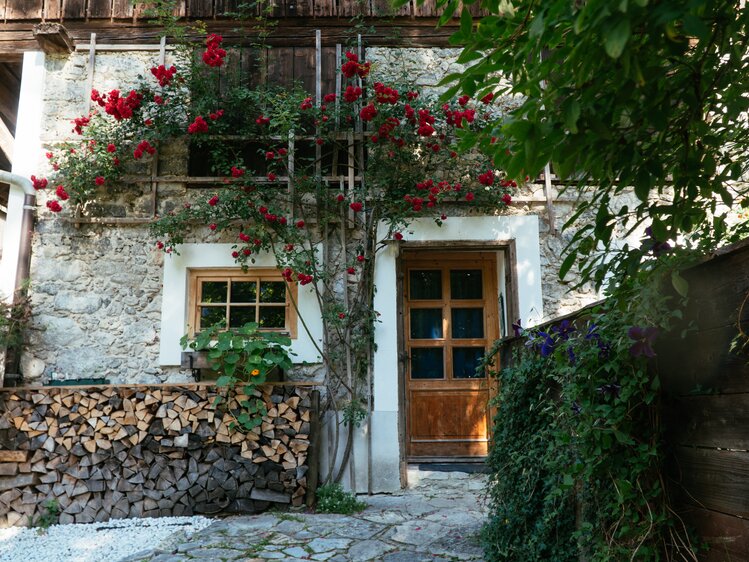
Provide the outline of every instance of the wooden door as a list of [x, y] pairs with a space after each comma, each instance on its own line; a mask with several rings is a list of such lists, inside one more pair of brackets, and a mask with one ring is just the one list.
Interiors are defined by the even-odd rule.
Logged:
[[404, 252], [404, 336], [406, 359], [406, 449], [409, 460], [466, 457], [483, 457], [487, 455], [490, 423], [488, 408], [491, 386], [485, 372], [476, 368], [484, 353], [498, 336], [497, 262], [495, 252], [468, 252], [456, 253]]

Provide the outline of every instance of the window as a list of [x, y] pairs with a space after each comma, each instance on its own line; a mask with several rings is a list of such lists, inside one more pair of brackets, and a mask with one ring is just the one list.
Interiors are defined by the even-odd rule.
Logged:
[[267, 269], [257, 269], [244, 273], [238, 269], [208, 269], [190, 270], [189, 285], [190, 305], [188, 321], [189, 325], [188, 330], [191, 335], [207, 327], [222, 321], [230, 328], [240, 327], [249, 322], [257, 322], [262, 330], [287, 332], [292, 338], [296, 337], [296, 312], [290, 299], [296, 302], [297, 294], [296, 284], [287, 285], [277, 269]]

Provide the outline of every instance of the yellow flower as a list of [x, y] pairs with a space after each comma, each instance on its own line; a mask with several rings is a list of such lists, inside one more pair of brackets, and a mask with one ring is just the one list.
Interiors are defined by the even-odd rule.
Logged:
[[259, 369], [255, 369], [251, 371], [251, 376], [258, 376], [260, 374], [260, 370]]

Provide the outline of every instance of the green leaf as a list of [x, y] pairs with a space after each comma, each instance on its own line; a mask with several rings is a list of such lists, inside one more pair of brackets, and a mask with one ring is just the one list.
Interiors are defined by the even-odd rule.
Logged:
[[606, 33], [604, 40], [604, 47], [607, 54], [612, 58], [616, 59], [620, 57], [629, 39], [631, 32], [630, 23], [628, 19], [622, 18], [611, 28]]
[[216, 381], [216, 385], [219, 386], [224, 387], [230, 385], [232, 382], [232, 377], [230, 376], [225, 375], [218, 377]]
[[580, 116], [580, 106], [577, 100], [573, 99], [568, 105], [565, 112], [565, 123], [570, 132], [574, 134], [578, 133], [577, 122]]
[[559, 271], [559, 278], [563, 279], [569, 271], [575, 262], [577, 258], [577, 249], [569, 253], [563, 261]]
[[681, 276], [679, 272], [675, 270], [672, 272], [671, 277], [672, 285], [679, 295], [685, 298], [688, 296], [688, 292], [689, 286], [687, 281]]
[[461, 13], [460, 20], [460, 32], [466, 37], [470, 36], [472, 29], [472, 17], [470, 12], [468, 8], [464, 7]]

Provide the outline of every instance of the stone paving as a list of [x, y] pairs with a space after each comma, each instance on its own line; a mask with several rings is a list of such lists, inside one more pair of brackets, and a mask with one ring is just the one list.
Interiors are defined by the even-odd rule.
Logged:
[[255, 516], [235, 516], [221, 520], [183, 541], [177, 540], [159, 550], [128, 557], [127, 562], [183, 562], [194, 560], [262, 562], [279, 560], [295, 562], [311, 560], [333, 562], [378, 560], [389, 562], [412, 562], [470, 560], [484, 560], [477, 536], [486, 515], [483, 493], [486, 475], [457, 472], [430, 472], [409, 470], [409, 488], [397, 494], [359, 496], [369, 506], [361, 512], [350, 516], [296, 512], [270, 512]]

